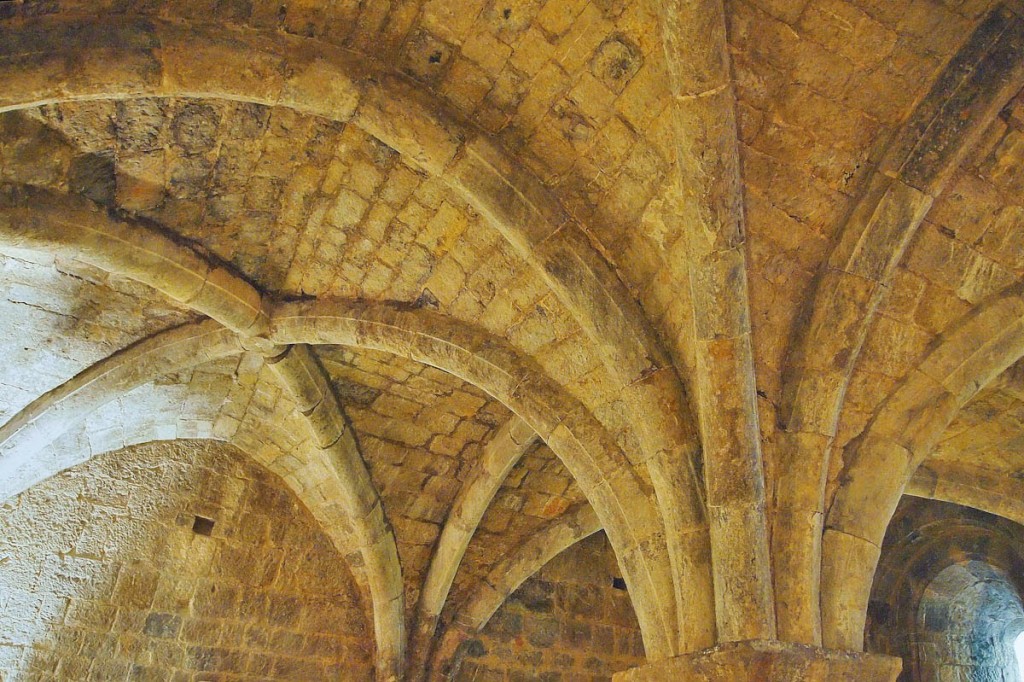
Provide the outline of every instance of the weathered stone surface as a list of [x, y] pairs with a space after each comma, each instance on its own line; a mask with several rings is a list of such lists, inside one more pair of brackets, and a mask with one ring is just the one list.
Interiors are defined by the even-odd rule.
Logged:
[[[584, 408], [561, 414], [554, 405], [572, 405], [572, 399], [563, 395], [556, 385], [513, 351], [502, 352], [505, 362], [498, 366], [473, 353], [472, 348], [499, 349], [501, 344], [467, 329], [451, 330], [446, 321], [429, 311], [378, 306], [312, 305], [281, 306], [273, 322], [271, 338], [280, 343], [351, 343], [410, 357], [458, 375], [501, 399], [547, 441], [579, 483], [594, 506], [612, 542], [631, 557], [636, 574], [635, 589], [637, 601], [642, 627], [649, 627], [650, 648], [670, 645], [664, 629], [673, 627], [673, 605], [660, 602], [655, 595], [671, 583], [667, 568], [667, 557], [659, 545], [661, 525], [648, 494], [643, 489], [625, 459], [597, 421]], [[510, 371], [523, 379], [510, 384]], [[526, 383], [533, 390], [519, 392]], [[448, 340], [441, 343], [438, 334], [443, 334]], [[666, 561], [661, 565], [655, 558], [660, 556]]]
[[682, 682], [712, 682], [768, 680], [775, 682], [823, 682], [830, 680], [854, 682], [894, 682], [901, 669], [901, 661], [897, 658], [859, 653], [825, 650], [807, 646], [754, 641], [723, 644], [711, 650], [676, 658], [617, 674], [613, 679], [617, 682], [636, 682], [678, 680]]
[[[859, 200], [843, 226], [832, 252], [818, 275], [817, 288], [797, 326], [784, 377], [780, 426], [789, 431], [805, 431], [832, 438], [837, 434], [844, 399], [867, 334], [898, 265], [931, 206], [965, 156], [972, 151], [995, 112], [1003, 109], [1024, 83], [1024, 62], [1020, 57], [1020, 32], [1024, 26], [1014, 14], [1000, 8], [993, 11], [975, 30], [932, 85], [931, 91], [918, 105], [886, 151]], [[798, 539], [783, 532], [774, 537], [779, 571], [789, 546], [804, 544], [798, 554], [806, 558], [799, 578], [786, 584], [798, 593], [784, 596], [783, 600], [805, 604], [797, 613], [813, 612], [813, 588], [819, 560], [811, 546], [818, 542], [817, 531]], [[809, 456], [799, 451], [782, 454], [783, 477], [806, 477], [819, 483], [819, 519], [824, 519], [826, 472], [800, 467]], [[814, 623], [797, 623], [784, 616], [787, 636], [811, 644], [819, 644]], [[899, 495], [895, 494], [874, 508], [880, 517], [889, 518]], [[783, 515], [804, 504], [797, 497], [785, 496], [778, 501]], [[832, 468], [828, 457], [813, 457], [825, 469]], [[879, 543], [881, 534], [875, 530], [871, 540]], [[783, 487], [784, 493], [805, 486]], [[794, 569], [791, 561], [784, 562], [787, 569]]]
[[[417, 607], [412, 646], [414, 653], [421, 660], [413, 666], [425, 668], [430, 649], [429, 642], [467, 548], [494, 497], [520, 459], [535, 444], [536, 435], [526, 423], [514, 416], [496, 432], [485, 447], [473, 473], [466, 480], [452, 504], [447, 521], [438, 539]], [[552, 481], [556, 485], [555, 493], [564, 492], [565, 485], [557, 478]]]
[[[331, 678], [342, 664], [349, 680], [372, 680], [372, 653], [367, 646], [368, 615], [339, 553], [283, 482], [228, 445], [183, 441], [179, 443], [142, 446], [103, 455], [55, 477], [7, 502], [2, 509], [0, 551], [6, 558], [0, 578], [3, 600], [0, 658], [4, 675], [18, 676], [45, 668], [80, 679], [101, 678], [132, 671], [143, 679], [173, 679], [177, 674], [216, 675], [235, 673], [294, 680]], [[212, 533], [206, 537], [192, 530], [197, 514], [214, 520]]]
[[[233, 443], [284, 480], [346, 562], [375, 627], [359, 641], [381, 679], [418, 679], [459, 650], [470, 655], [461, 675], [484, 679], [603, 679], [645, 653], [652, 663], [729, 640], [774, 639], [858, 649], [874, 609], [869, 588], [887, 522], [906, 490], [1019, 516], [1024, 386], [1019, 369], [1024, 198], [1021, 8], [985, 0], [707, 0], [660, 3], [611, 0], [436, 0], [384, 3], [218, 0], [0, 2], [0, 355], [0, 489], [12, 494], [114, 449], [155, 440], [218, 439]], [[142, 650], [139, 638], [120, 640], [88, 660], [34, 647], [31, 676], [42, 679], [176, 679], [185, 675], [345, 680], [344, 655], [320, 668], [303, 655], [277, 660], [262, 645], [305, 652], [329, 644], [294, 625], [331, 629], [285, 594], [252, 606], [284, 624], [252, 635], [260, 652], [239, 654], [248, 631], [218, 626], [245, 597], [238, 588], [198, 601], [209, 617], [176, 620], [183, 595], [151, 593], [149, 574], [130, 574], [116, 588], [146, 619], [109, 604], [68, 607], [68, 627], [133, 627], [152, 643], [145, 663], [118, 654]], [[599, 522], [604, 525], [629, 594], [609, 601], [606, 586], [556, 579], [509, 598], [510, 586]], [[181, 344], [160, 344], [204, 315], [225, 326]], [[280, 530], [258, 523], [245, 533], [253, 546], [279, 548]], [[540, 439], [501, 450], [502, 425], [514, 422]], [[100, 549], [115, 517], [99, 513], [89, 548]], [[609, 632], [623, 605], [635, 607], [636, 623]], [[469, 627], [498, 608], [490, 635]], [[165, 675], [184, 654], [197, 668]]]
[[605, 537], [597, 533], [562, 552], [548, 562], [510, 596], [480, 631], [462, 645], [458, 653], [456, 680], [482, 679], [484, 675], [504, 672], [512, 680], [543, 680], [576, 674], [606, 679], [613, 673], [638, 663], [643, 658], [643, 647], [630, 605], [629, 593], [613, 585], [618, 572]]

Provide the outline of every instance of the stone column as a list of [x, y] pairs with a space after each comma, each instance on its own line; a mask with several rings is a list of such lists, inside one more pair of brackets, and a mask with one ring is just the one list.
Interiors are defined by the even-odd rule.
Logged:
[[887, 656], [821, 649], [816, 647], [772, 641], [729, 642], [706, 650], [660, 661], [616, 674], [612, 682], [894, 682], [902, 669], [902, 659]]
[[691, 303], [696, 403], [702, 441], [718, 642], [776, 638], [776, 624], [769, 544], [746, 262], [746, 234], [733, 83], [723, 0], [669, 0], [661, 3], [661, 22], [676, 119], [676, 152], [681, 200], [679, 223], [683, 232]]

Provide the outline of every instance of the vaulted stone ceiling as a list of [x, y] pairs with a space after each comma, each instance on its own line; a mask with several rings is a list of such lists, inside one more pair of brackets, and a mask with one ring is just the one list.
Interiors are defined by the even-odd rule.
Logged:
[[620, 562], [652, 662], [734, 640], [772, 640], [859, 651], [872, 574], [888, 519], [904, 490], [1021, 519], [1020, 359], [1024, 252], [1017, 220], [1023, 214], [1024, 30], [1018, 7], [981, 0], [748, 0], [716, 1], [528, 0], [278, 1], [16, 0], [0, 3], [0, 351], [0, 468], [4, 498], [95, 455], [151, 440], [212, 439], [231, 443], [284, 479], [351, 565], [374, 636], [379, 680], [444, 674], [464, 637], [480, 628], [508, 594], [559, 550], [604, 527]]

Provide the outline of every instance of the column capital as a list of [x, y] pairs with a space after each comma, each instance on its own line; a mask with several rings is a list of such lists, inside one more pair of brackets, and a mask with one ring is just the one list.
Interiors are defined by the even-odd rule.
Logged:
[[810, 646], [774, 641], [758, 640], [723, 644], [698, 652], [664, 660], [615, 674], [612, 682], [894, 682], [901, 671], [902, 662], [899, 658], [858, 652], [828, 650]]

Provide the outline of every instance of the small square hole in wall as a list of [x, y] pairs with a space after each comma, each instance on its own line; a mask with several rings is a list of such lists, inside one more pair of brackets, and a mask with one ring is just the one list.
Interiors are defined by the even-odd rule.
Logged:
[[195, 516], [194, 522], [192, 528], [193, 532], [199, 535], [207, 536], [207, 537], [211, 536], [215, 524], [214, 520], [199, 516]]
[[626, 583], [624, 579], [620, 577], [613, 577], [612, 582], [613, 588], [619, 590], [626, 591], [627, 589]]

